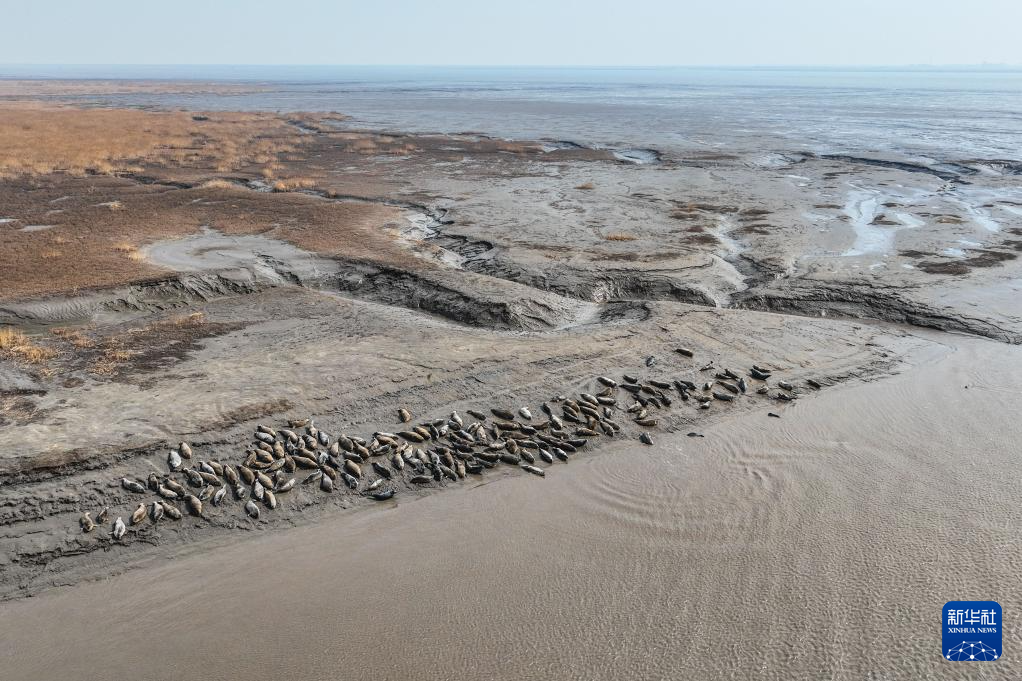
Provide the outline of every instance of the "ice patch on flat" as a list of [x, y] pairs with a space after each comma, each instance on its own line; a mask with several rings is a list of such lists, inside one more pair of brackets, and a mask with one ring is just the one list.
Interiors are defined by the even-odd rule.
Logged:
[[876, 226], [871, 224], [876, 217], [880, 201], [880, 193], [870, 190], [855, 190], [848, 193], [848, 201], [843, 210], [856, 234], [856, 239], [852, 246], [841, 255], [846, 256], [858, 256], [874, 253], [883, 253], [891, 250], [893, 246], [894, 231]]
[[659, 155], [654, 151], [647, 149], [623, 149], [613, 151], [613, 156], [619, 160], [641, 165], [654, 164], [659, 161]]
[[893, 250], [896, 233], [902, 229], [910, 229], [923, 226], [925, 222], [911, 213], [899, 212], [893, 214], [901, 225], [877, 225], [872, 223], [878, 216], [882, 203], [888, 199], [901, 197], [890, 197], [877, 190], [850, 185], [854, 188], [848, 193], [848, 200], [842, 211], [848, 218], [856, 236], [853, 245], [841, 255], [845, 257], [878, 254], [886, 255]]
[[909, 213], [897, 212], [893, 214], [899, 222], [906, 227], [913, 228], [921, 227], [925, 225], [925, 221], [916, 216]]

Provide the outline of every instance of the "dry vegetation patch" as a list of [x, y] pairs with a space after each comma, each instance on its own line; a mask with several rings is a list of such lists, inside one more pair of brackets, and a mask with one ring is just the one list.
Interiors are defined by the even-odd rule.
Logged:
[[40, 364], [54, 357], [57, 353], [50, 348], [39, 345], [29, 339], [27, 335], [19, 330], [8, 328], [0, 328], [0, 354], [17, 360], [32, 364]]
[[[379, 204], [336, 202], [297, 192], [273, 193], [252, 191], [225, 180], [186, 190], [134, 183], [123, 178], [101, 177], [76, 178], [64, 174], [0, 182], [0, 204], [13, 214], [32, 221], [58, 199], [65, 212], [53, 217], [53, 229], [27, 232], [10, 225], [0, 225], [0, 300], [106, 287], [167, 276], [167, 272], [147, 261], [143, 247], [157, 241], [188, 236], [207, 226], [228, 234], [258, 234], [290, 242], [298, 247], [328, 255], [412, 264], [411, 255], [379, 228], [383, 225], [404, 220], [402, 209]], [[120, 197], [124, 209], [113, 211], [98, 205], [100, 199]]]
[[224, 112], [199, 116], [186, 112], [157, 112], [128, 109], [84, 109], [14, 105], [0, 106], [0, 178], [63, 172], [75, 175], [94, 173], [140, 172], [148, 165], [209, 168], [217, 172], [230, 172], [249, 165], [274, 163], [279, 156], [295, 152], [302, 144], [301, 133], [284, 119], [272, 114]]

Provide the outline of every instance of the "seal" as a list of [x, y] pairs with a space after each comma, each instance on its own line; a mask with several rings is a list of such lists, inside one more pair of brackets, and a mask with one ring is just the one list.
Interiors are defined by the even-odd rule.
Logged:
[[180, 470], [183, 464], [182, 458], [177, 450], [171, 450], [168, 455], [168, 466], [171, 471], [176, 471]]
[[160, 496], [166, 499], [177, 500], [180, 496], [177, 491], [176, 491], [162, 485], [158, 488], [157, 492]]
[[126, 531], [126, 527], [121, 517], [118, 517], [114, 522], [111, 534], [114, 540], [119, 540], [125, 535]]
[[188, 495], [186, 498], [186, 503], [190, 513], [195, 516], [201, 517], [203, 506], [202, 501], [193, 495]]
[[391, 499], [396, 493], [392, 490], [386, 490], [386, 491], [374, 493], [370, 494], [369, 496], [378, 501], [383, 501]]
[[545, 477], [545, 470], [536, 466], [527, 463], [523, 463], [519, 466], [524, 470], [528, 472], [541, 477]]
[[768, 417], [778, 418], [782, 418], [781, 417], [780, 415], [773, 412], [768, 412]]
[[145, 504], [140, 503], [136, 510], [131, 514], [130, 521], [133, 526], [141, 522], [145, 518], [147, 513]]
[[528, 420], [532, 420], [532, 415], [530, 411], [527, 407], [521, 407], [519, 410], [519, 414], [524, 418]]
[[[275, 496], [273, 492], [269, 490], [266, 490], [264, 496], [264, 502], [268, 508], [273, 509], [277, 508], [278, 503]], [[323, 479], [328, 479], [325, 475]]]
[[651, 435], [647, 432], [642, 432], [639, 438], [641, 443], [648, 445], [652, 445], [653, 441]]
[[153, 522], [157, 522], [163, 518], [165, 514], [165, 510], [161, 502], [157, 501], [153, 501], [149, 508], [149, 517]]
[[159, 502], [167, 516], [175, 520], [180, 520], [182, 517], [180, 510], [173, 504], [166, 502]]
[[806, 379], [806, 384], [815, 389], [820, 389], [823, 387], [821, 383], [813, 379]]
[[486, 420], [487, 416], [483, 413], [472, 409], [466, 409], [466, 413], [477, 419], [481, 422]]
[[597, 381], [606, 386], [610, 388], [617, 388], [617, 382], [610, 378], [605, 376], [598, 376]]
[[271, 489], [273, 486], [273, 482], [268, 476], [261, 472], [257, 471], [256, 474], [256, 478], [261, 485], [266, 489]]
[[125, 478], [121, 478], [121, 486], [125, 489], [131, 492], [142, 494], [146, 493], [146, 486], [136, 481]]
[[192, 459], [192, 450], [187, 442], [179, 442], [178, 450], [181, 456], [186, 459]]
[[776, 384], [781, 388], [788, 391], [793, 391], [794, 387], [791, 383], [784, 381], [780, 381]]
[[398, 433], [400, 437], [410, 442], [415, 443], [421, 443], [428, 439], [424, 437], [419, 433], [413, 430], [409, 431], [402, 431]]
[[391, 479], [392, 475], [391, 471], [380, 463], [373, 461], [371, 465], [374, 471], [382, 477], [388, 480]]
[[226, 496], [227, 488], [222, 486], [213, 494], [211, 502], [215, 506], [220, 506]]
[[694, 357], [694, 353], [691, 349], [684, 347], [675, 348], [675, 352], [683, 356], [690, 358]]
[[79, 523], [81, 528], [84, 533], [89, 533], [95, 528], [95, 524], [93, 520], [90, 515], [90, 512], [84, 512], [79, 521]]
[[427, 484], [433, 482], [432, 477], [424, 475], [415, 475], [410, 478], [409, 481], [414, 484]]
[[734, 395], [726, 393], [721, 393], [713, 390], [713, 397], [718, 400], [723, 401], [730, 402], [734, 400]]
[[250, 517], [254, 519], [258, 519], [260, 515], [260, 509], [252, 500], [248, 500], [245, 505], [245, 511]]
[[490, 408], [493, 415], [503, 420], [508, 421], [514, 421], [514, 414], [508, 410], [496, 408]]
[[255, 476], [254, 472], [247, 466], [242, 464], [238, 466], [238, 471], [242, 480], [247, 485], [252, 485], [255, 480]]

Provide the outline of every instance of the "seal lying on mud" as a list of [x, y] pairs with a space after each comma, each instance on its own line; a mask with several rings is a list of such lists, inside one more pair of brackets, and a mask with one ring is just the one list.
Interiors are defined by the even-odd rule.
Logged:
[[[351, 494], [361, 494], [378, 501], [394, 498], [393, 483], [410, 488], [453, 484], [496, 467], [511, 466], [543, 478], [547, 472], [536, 461], [548, 466], [566, 463], [593, 438], [614, 437], [627, 430], [619, 421], [621, 415], [630, 416], [635, 425], [649, 429], [658, 426], [658, 411], [666, 415], [673, 405], [672, 395], [702, 411], [709, 409], [714, 400], [728, 402], [749, 397], [747, 378], [711, 362], [698, 371], [715, 371], [714, 379], [623, 375], [621, 382], [602, 374], [591, 379], [593, 393], [581, 391], [576, 396], [558, 395], [543, 403], [535, 413], [526, 405], [514, 410], [493, 406], [487, 410], [471, 408], [463, 410], [474, 422], [452, 410], [447, 417], [412, 423], [412, 411], [402, 407], [396, 413], [407, 429], [396, 433], [377, 431], [367, 438], [341, 432], [334, 438], [308, 418], [288, 420], [288, 429], [258, 423], [241, 460], [229, 464], [207, 456], [193, 465], [194, 449], [186, 442], [180, 442], [166, 454], [167, 474], [150, 473], [144, 483], [129, 477], [120, 478], [120, 487], [131, 494], [155, 494], [158, 499], [140, 503], [130, 515], [131, 526], [149, 518], [154, 524], [165, 517], [180, 521], [183, 513], [171, 502], [183, 500], [189, 514], [206, 519], [204, 501], [217, 508], [228, 506], [228, 488], [250, 518], [260, 519], [262, 506], [273, 511], [281, 505], [277, 495], [296, 490], [295, 470], [307, 470], [301, 494], [315, 493], [314, 482], [324, 494], [337, 494], [335, 482], [342, 481]], [[772, 370], [753, 364], [747, 376], [763, 383], [754, 394], [787, 402], [797, 397], [794, 384], [779, 380], [771, 396]], [[89, 534], [96, 526], [88, 511], [79, 518], [82, 531]], [[637, 435], [640, 442], [652, 446], [654, 437], [645, 429]], [[677, 347], [675, 355], [691, 359], [696, 352]], [[647, 369], [662, 365], [651, 355], [644, 363]], [[818, 380], [806, 379], [807, 386], [823, 388]], [[100, 523], [105, 521], [108, 509], [103, 508]]]

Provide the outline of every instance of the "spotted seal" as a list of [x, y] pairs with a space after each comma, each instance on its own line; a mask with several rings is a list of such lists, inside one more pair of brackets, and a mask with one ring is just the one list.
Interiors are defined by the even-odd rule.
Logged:
[[192, 515], [201, 517], [203, 508], [202, 501], [193, 495], [187, 495], [186, 500], [187, 508]]
[[121, 517], [118, 517], [114, 522], [111, 534], [114, 540], [120, 540], [125, 534], [127, 529]]
[[142, 494], [146, 493], [146, 486], [134, 480], [131, 480], [125, 477], [121, 479], [121, 486], [125, 489], [131, 492]]
[[182, 517], [180, 510], [173, 504], [166, 502], [159, 502], [167, 516], [175, 520], [180, 520]]
[[534, 465], [527, 463], [521, 463], [520, 467], [524, 470], [540, 477], [545, 477], [545, 470]]

